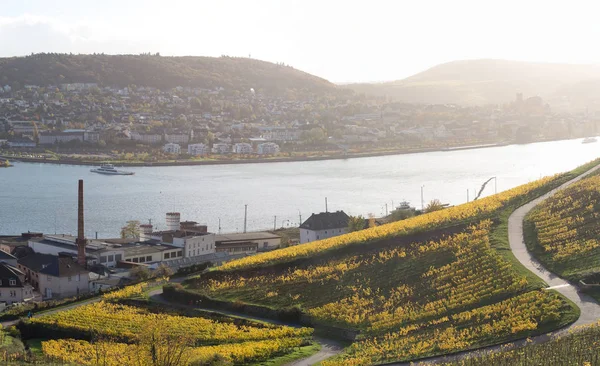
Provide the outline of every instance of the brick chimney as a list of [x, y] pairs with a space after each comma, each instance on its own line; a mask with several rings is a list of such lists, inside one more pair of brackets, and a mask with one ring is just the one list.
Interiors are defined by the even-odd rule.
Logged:
[[87, 267], [85, 249], [87, 242], [84, 232], [84, 209], [83, 186], [83, 180], [79, 180], [78, 195], [78, 235], [76, 241], [78, 252], [77, 257], [77, 261], [81, 266]]

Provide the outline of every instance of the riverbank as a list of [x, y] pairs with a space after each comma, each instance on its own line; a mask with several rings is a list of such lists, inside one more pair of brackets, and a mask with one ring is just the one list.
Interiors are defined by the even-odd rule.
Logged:
[[359, 153], [325, 155], [321, 156], [300, 156], [269, 158], [254, 158], [231, 160], [227, 159], [205, 160], [192, 160], [170, 161], [148, 162], [133, 162], [110, 160], [105, 160], [57, 159], [21, 157], [12, 155], [0, 154], [0, 159], [10, 159], [21, 162], [52, 164], [69, 165], [97, 166], [105, 162], [121, 167], [153, 167], [176, 166], [220, 165], [243, 164], [271, 163], [336, 160], [385, 156], [410, 154], [478, 149], [507, 146], [515, 143], [513, 142], [463, 146], [440, 148], [405, 149]]

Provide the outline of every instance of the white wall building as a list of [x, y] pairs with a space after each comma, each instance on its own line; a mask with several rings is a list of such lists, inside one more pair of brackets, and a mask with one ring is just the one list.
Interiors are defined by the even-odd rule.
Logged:
[[214, 143], [212, 147], [212, 153], [219, 154], [226, 154], [230, 152], [230, 145], [226, 143]]
[[176, 154], [180, 154], [181, 152], [181, 148], [179, 144], [173, 143], [168, 143], [164, 145], [163, 150], [165, 153]]
[[326, 212], [317, 214], [313, 214], [299, 227], [300, 231], [300, 244], [320, 240], [345, 234], [348, 232], [348, 226], [349, 216], [342, 211], [337, 211], [335, 212]]
[[210, 153], [210, 148], [206, 145], [203, 143], [198, 143], [196, 144], [192, 144], [188, 145], [188, 154], [193, 156], [206, 155]]
[[258, 145], [257, 146], [257, 153], [261, 155], [271, 155], [279, 153], [280, 151], [279, 145], [276, 144], [271, 142], [266, 142], [268, 143], [262, 143]]
[[253, 149], [251, 144], [247, 143], [237, 143], [235, 144], [234, 145], [232, 151], [237, 154], [248, 154], [253, 152]]

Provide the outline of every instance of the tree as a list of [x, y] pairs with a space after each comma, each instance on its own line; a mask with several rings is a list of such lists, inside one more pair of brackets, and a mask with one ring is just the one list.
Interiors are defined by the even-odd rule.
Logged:
[[442, 210], [444, 207], [440, 200], [436, 199], [432, 199], [427, 205], [424, 210], [425, 213], [433, 212], [435, 211]]
[[142, 281], [146, 280], [150, 278], [150, 272], [148, 268], [144, 265], [139, 265], [131, 269], [130, 274], [131, 277], [137, 280]]
[[362, 215], [358, 215], [360, 216], [350, 216], [348, 222], [348, 230], [349, 232], [353, 232], [365, 229], [366, 225], [366, 221]]
[[406, 219], [412, 217], [416, 215], [415, 209], [413, 208], [398, 208], [393, 211], [392, 211], [390, 215], [392, 220], [394, 221], [398, 221]]
[[156, 318], [146, 323], [142, 328], [145, 331], [140, 334], [140, 345], [149, 357], [150, 365], [155, 366], [181, 366], [190, 364], [191, 353], [196, 334], [186, 333], [174, 333], [169, 331], [172, 325], [166, 315], [159, 314]]
[[171, 268], [167, 266], [163, 263], [161, 263], [155, 271], [156, 277], [168, 277], [172, 276], [174, 272]]
[[121, 230], [121, 238], [126, 239], [139, 239], [140, 235], [140, 222], [136, 220], [130, 220], [132, 221], [127, 221], [127, 224]]

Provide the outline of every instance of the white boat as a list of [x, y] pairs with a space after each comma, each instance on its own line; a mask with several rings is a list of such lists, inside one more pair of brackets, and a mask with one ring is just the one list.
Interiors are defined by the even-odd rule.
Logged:
[[586, 137], [588, 138], [584, 138], [582, 142], [584, 144], [588, 143], [592, 143], [597, 142], [597, 139], [594, 137]]
[[115, 169], [113, 165], [111, 164], [104, 164], [99, 168], [95, 168], [90, 170], [91, 172], [108, 175], [133, 175], [134, 173], [135, 172], [122, 171]]

